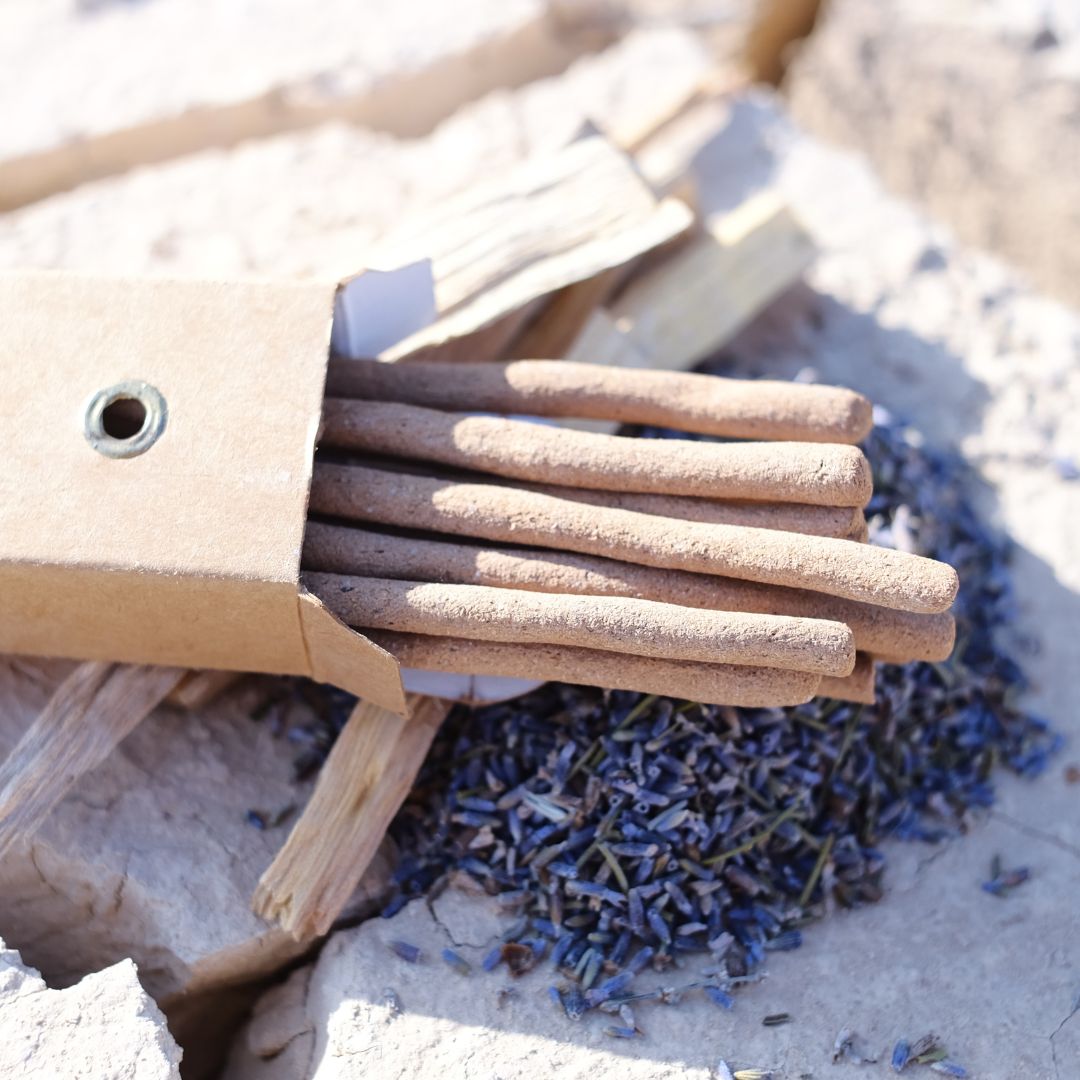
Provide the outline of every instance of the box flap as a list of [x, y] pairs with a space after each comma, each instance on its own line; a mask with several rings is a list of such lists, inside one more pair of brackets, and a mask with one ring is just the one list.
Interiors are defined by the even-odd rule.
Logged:
[[[395, 660], [338, 622], [332, 631], [299, 596], [299, 566], [314, 445], [320, 417], [336, 286], [328, 283], [295, 285], [92, 279], [58, 274], [0, 275], [0, 368], [5, 384], [0, 411], [0, 651], [321, 676], [355, 689], [362, 683], [376, 688], [380, 705], [404, 707]], [[161, 430], [142, 452], [128, 454], [124, 414], [105, 426], [120, 436], [96, 440], [86, 428], [92, 417], [101, 425], [101, 392], [127, 386], [132, 408], [140, 408], [139, 386], [146, 387]]]

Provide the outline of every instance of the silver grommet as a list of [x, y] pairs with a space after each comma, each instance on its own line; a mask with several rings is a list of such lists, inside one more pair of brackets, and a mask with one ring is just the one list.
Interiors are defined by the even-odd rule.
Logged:
[[128, 380], [94, 393], [86, 407], [84, 425], [85, 437], [92, 448], [103, 455], [112, 458], [129, 458], [145, 453], [158, 439], [166, 428], [167, 408], [165, 400], [159, 391], [149, 384], [138, 380]]

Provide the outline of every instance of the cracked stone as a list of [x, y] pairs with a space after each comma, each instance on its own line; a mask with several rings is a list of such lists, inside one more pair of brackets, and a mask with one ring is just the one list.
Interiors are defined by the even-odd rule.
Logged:
[[0, 939], [0, 1076], [8, 1080], [55, 1080], [58, 1076], [75, 1080], [179, 1080], [181, 1052], [166, 1027], [165, 1018], [139, 983], [137, 968], [131, 960], [124, 960], [102, 971], [93, 973], [67, 989], [50, 989], [37, 971], [23, 964], [18, 952], [7, 948]]
[[[131, 956], [138, 966], [143, 985], [164, 1009], [182, 1043], [195, 1031], [200, 1049], [211, 1045], [216, 1024], [235, 1023], [246, 1002], [231, 991], [272, 973], [301, 953], [303, 946], [251, 914], [250, 899], [259, 877], [285, 839], [287, 827], [258, 832], [244, 821], [249, 807], [277, 807], [306, 800], [309, 788], [292, 784], [293, 748], [247, 716], [259, 689], [249, 684], [195, 715], [161, 708], [128, 737], [103, 765], [85, 776], [52, 814], [29, 846], [11, 851], [0, 862], [0, 933], [56, 987], [71, 986], [90, 973]], [[6, 754], [42, 706], [67, 665], [13, 660], [0, 664], [0, 754]], [[384, 888], [387, 861], [380, 855], [353, 900], [356, 909]]]

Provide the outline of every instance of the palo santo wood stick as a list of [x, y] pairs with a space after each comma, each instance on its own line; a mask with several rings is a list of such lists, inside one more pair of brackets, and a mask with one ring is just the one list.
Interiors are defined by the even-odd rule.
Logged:
[[521, 548], [487, 548], [439, 540], [396, 537], [351, 527], [310, 522], [307, 528], [303, 557], [304, 569], [340, 574], [492, 586], [552, 593], [621, 596], [721, 611], [745, 611], [830, 620], [846, 624], [852, 630], [857, 651], [927, 660], [944, 660], [952, 653], [956, 625], [951, 614], [912, 614], [807, 591], [682, 571], [657, 569], [595, 556]]
[[262, 875], [253, 898], [253, 910], [264, 919], [276, 921], [299, 941], [326, 933], [349, 899], [376, 852], [391, 821], [407, 795], [433, 739], [450, 706], [438, 699], [407, 695], [410, 717], [402, 717], [368, 703], [360, 703], [347, 721], [320, 772], [312, 797], [270, 867]]
[[873, 704], [875, 700], [875, 675], [873, 658], [865, 653], [858, 653], [854, 670], [847, 677], [823, 677], [818, 688], [818, 695], [844, 701], [862, 704]]
[[309, 503], [314, 512], [383, 524], [601, 555], [623, 561], [664, 568], [686, 570], [800, 588], [907, 611], [938, 612], [947, 610], [955, 598], [959, 580], [951, 567], [923, 557], [855, 542], [725, 525], [707, 525], [582, 504], [512, 487], [448, 482], [360, 467], [316, 464]]
[[630, 598], [552, 594], [483, 586], [430, 583], [307, 572], [302, 583], [344, 621], [356, 627], [485, 640], [568, 645], [657, 658], [761, 666], [834, 675], [848, 675], [854, 666], [855, 652], [851, 631], [845, 625], [821, 620], [755, 614], [710, 611]]
[[819, 675], [771, 668], [709, 664], [620, 655], [598, 650], [555, 645], [506, 643], [420, 635], [364, 629], [371, 639], [395, 655], [404, 666], [457, 673], [551, 680], [685, 698], [705, 703], [752, 707], [777, 707], [804, 703], [818, 691]]
[[0, 768], [0, 856], [17, 840], [29, 837], [77, 780], [104, 760], [117, 744], [169, 695], [187, 674], [186, 669], [88, 662], [79, 666], [62, 682], [42, 713], [36, 718]]
[[243, 677], [241, 673], [231, 671], [209, 670], [193, 670], [181, 681], [167, 699], [168, 704], [188, 710], [197, 710], [203, 708], [218, 697]]
[[517, 420], [443, 412], [409, 405], [328, 398], [324, 404], [321, 444], [344, 449], [421, 459], [527, 481], [595, 489], [803, 503], [831, 506], [864, 506], [873, 492], [870, 467], [861, 451], [855, 446], [799, 442], [723, 444], [672, 439], [651, 440], [576, 431]]
[[443, 410], [530, 414], [534, 416], [605, 420], [656, 426], [709, 435], [760, 440], [857, 443], [871, 431], [872, 407], [864, 396], [843, 388], [776, 381], [739, 380], [701, 374], [631, 369], [554, 360], [524, 360], [503, 364], [459, 363], [450, 379], [442, 365], [429, 363], [389, 364], [376, 361], [334, 359], [330, 365], [327, 393], [334, 396], [403, 403]]

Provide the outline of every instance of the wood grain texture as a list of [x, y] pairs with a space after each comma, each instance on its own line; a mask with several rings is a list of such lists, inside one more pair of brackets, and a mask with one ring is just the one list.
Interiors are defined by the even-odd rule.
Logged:
[[299, 940], [325, 934], [348, 901], [381, 842], [390, 823], [408, 793], [432, 741], [451, 705], [435, 698], [408, 695], [411, 716], [404, 718], [367, 703], [359, 703], [341, 732], [321, 770], [311, 799], [270, 867], [262, 875], [253, 898], [253, 910], [264, 919], [273, 920]]
[[117, 744], [171, 694], [187, 673], [187, 669], [88, 662], [80, 665], [65, 679], [0, 768], [0, 855], [18, 840], [30, 837], [78, 779], [103, 761]]

